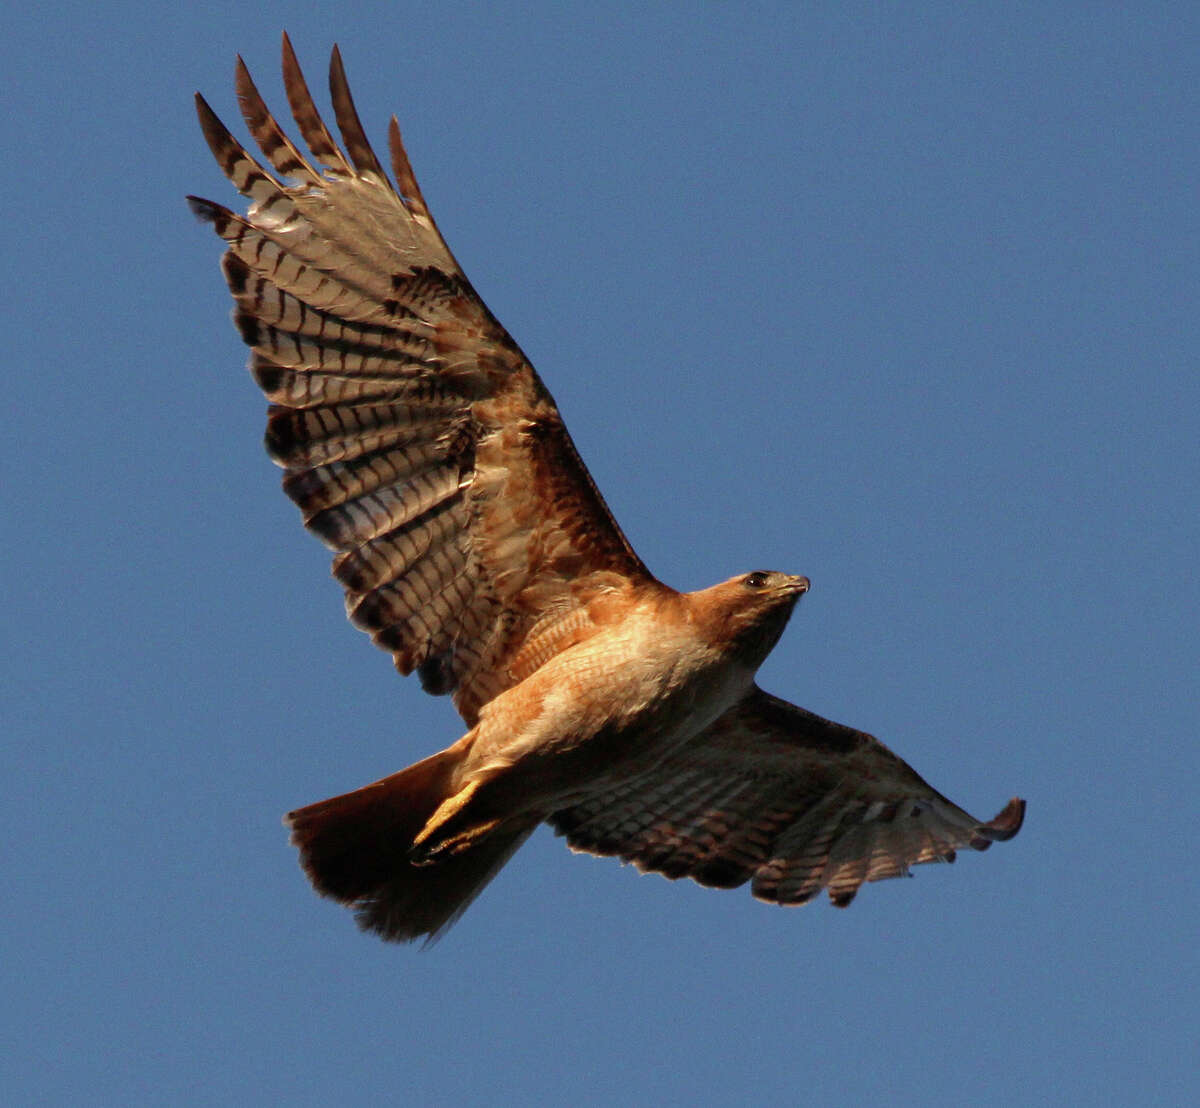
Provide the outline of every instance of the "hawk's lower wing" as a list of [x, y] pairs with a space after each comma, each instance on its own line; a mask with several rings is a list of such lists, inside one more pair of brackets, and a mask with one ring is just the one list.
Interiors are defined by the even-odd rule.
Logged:
[[835, 906], [847, 906], [863, 883], [907, 874], [911, 864], [953, 860], [959, 848], [983, 850], [1018, 833], [1024, 816], [1024, 801], [1015, 798], [990, 822], [980, 822], [927, 785], [916, 772], [869, 735], [829, 721], [755, 688], [738, 704], [653, 772], [554, 814], [549, 821], [575, 851], [617, 856], [645, 871], [719, 887], [735, 887], [751, 880], [753, 895], [768, 902], [802, 904], [826, 887]]

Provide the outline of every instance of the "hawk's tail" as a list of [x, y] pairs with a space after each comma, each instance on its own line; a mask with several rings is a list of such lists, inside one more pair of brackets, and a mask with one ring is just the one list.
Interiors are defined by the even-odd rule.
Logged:
[[360, 789], [291, 812], [284, 818], [292, 831], [292, 841], [301, 851], [301, 864], [318, 892], [355, 908], [360, 926], [393, 941], [408, 941], [425, 935], [431, 940], [453, 923], [534, 829], [536, 823], [500, 827], [475, 842], [470, 848], [418, 865], [411, 860], [414, 840], [443, 802], [453, 794], [454, 771], [462, 754], [456, 745], [406, 769]]

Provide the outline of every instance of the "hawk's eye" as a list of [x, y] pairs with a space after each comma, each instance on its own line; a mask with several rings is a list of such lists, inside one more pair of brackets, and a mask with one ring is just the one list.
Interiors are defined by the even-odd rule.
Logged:
[[756, 571], [747, 575], [743, 580], [743, 584], [750, 588], [758, 589], [764, 587], [768, 582], [769, 574], [762, 571]]

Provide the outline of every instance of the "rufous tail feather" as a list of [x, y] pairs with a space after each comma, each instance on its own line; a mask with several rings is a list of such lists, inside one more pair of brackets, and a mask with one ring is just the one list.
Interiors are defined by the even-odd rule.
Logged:
[[501, 826], [474, 841], [470, 848], [416, 865], [412, 859], [413, 844], [436, 811], [454, 795], [454, 774], [462, 754], [458, 744], [402, 771], [351, 792], [291, 812], [284, 818], [301, 853], [300, 863], [318, 892], [355, 908], [359, 925], [390, 940], [407, 941], [424, 936], [432, 939], [451, 925], [531, 833], [537, 821]]

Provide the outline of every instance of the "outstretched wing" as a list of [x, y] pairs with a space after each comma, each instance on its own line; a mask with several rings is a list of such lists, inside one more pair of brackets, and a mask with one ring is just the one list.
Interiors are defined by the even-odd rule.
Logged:
[[283, 488], [302, 510], [306, 526], [337, 552], [332, 571], [345, 588], [349, 619], [393, 655], [402, 674], [417, 669], [429, 692], [450, 693], [469, 724], [483, 704], [553, 654], [564, 637], [578, 634], [582, 605], [593, 592], [649, 578], [582, 465], [551, 397], [520, 350], [475, 293], [436, 228], [413, 175], [393, 117], [389, 135], [396, 190], [364, 137], [336, 47], [329, 68], [332, 100], [345, 154], [322, 122], [285, 34], [282, 69], [292, 112], [312, 157], [293, 144], [268, 110], [239, 57], [235, 86], [247, 125], [274, 174], [244, 150], [198, 94], [197, 109], [204, 134], [222, 170], [251, 202], [245, 216], [192, 196], [191, 207], [229, 244], [222, 265], [236, 303], [235, 320], [251, 351], [251, 371], [270, 401], [266, 448], [285, 472]]
[[931, 788], [906, 764], [869, 735], [829, 721], [755, 688], [712, 726], [649, 774], [553, 815], [549, 821], [575, 851], [620, 857], [643, 871], [693, 879], [704, 885], [731, 888], [752, 880], [752, 893], [761, 900], [791, 905], [805, 903], [826, 887], [835, 906], [848, 906], [862, 883], [906, 874], [913, 863], [952, 861], [963, 846], [979, 850], [1016, 835], [1024, 816], [1024, 802], [1014, 798], [991, 822], [981, 823]]

